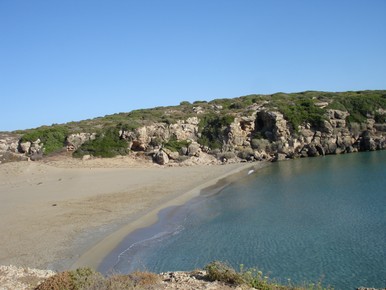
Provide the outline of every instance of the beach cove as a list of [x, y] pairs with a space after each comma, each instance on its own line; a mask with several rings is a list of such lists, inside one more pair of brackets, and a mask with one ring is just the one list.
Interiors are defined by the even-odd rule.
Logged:
[[133, 230], [150, 225], [156, 221], [158, 212], [165, 207], [182, 204], [200, 193], [201, 189], [217, 184], [218, 180], [243, 170], [247, 172], [252, 166], [259, 166], [263, 163], [216, 165], [208, 165], [165, 167], [123, 157], [110, 159], [96, 159], [84, 161], [70, 158], [45, 162], [21, 162], [2, 164], [0, 168], [0, 238], [0, 264], [22, 266], [61, 271], [74, 267], [87, 266], [96, 268], [105, 256], [111, 251]]

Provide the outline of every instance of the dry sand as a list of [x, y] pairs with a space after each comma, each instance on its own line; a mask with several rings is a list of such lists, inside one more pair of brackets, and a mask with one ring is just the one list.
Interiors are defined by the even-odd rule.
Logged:
[[128, 158], [98, 159], [83, 161], [66, 158], [65, 159], [47, 162], [24, 162], [0, 164], [0, 265], [9, 265], [24, 266], [61, 271], [70, 267], [85, 266], [97, 267], [104, 257], [129, 233], [135, 229], [149, 225], [156, 221], [159, 210], [172, 205], [182, 204], [200, 193], [201, 189], [215, 184], [218, 180], [242, 170], [244, 175], [252, 166], [260, 168], [261, 164], [200, 165], [187, 167], [162, 167]]

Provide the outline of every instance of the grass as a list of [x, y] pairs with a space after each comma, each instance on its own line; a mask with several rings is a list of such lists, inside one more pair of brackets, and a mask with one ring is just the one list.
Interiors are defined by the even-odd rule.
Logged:
[[80, 268], [75, 270], [62, 272], [55, 275], [47, 279], [35, 288], [35, 290], [116, 290], [125, 289], [132, 290], [153, 289], [157, 288], [152, 288], [160, 282], [160, 278], [157, 274], [146, 272], [137, 272], [127, 275], [113, 275], [105, 278], [103, 275], [89, 268]]
[[240, 265], [240, 269], [241, 270], [237, 271], [233, 268], [227, 264], [219, 261], [214, 261], [206, 266], [205, 269], [207, 272], [208, 279], [212, 281], [220, 281], [231, 285], [240, 286], [245, 285], [251, 287], [255, 289], [264, 290], [330, 290], [334, 289], [330, 287], [324, 288], [320, 282], [316, 283], [306, 283], [302, 286], [297, 286], [293, 284], [288, 279], [288, 285], [282, 285], [271, 279], [267, 276], [263, 275], [262, 272], [255, 268], [246, 268], [242, 265]]
[[169, 141], [164, 144], [164, 147], [170, 150], [175, 152], [179, 152], [182, 148], [186, 147], [186, 149], [189, 145], [191, 143], [187, 140], [178, 140], [175, 138], [171, 138]]

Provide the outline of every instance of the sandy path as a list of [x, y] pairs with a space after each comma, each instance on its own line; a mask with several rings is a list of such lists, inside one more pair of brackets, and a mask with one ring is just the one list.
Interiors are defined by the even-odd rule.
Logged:
[[33, 162], [8, 163], [0, 165], [0, 264], [46, 268], [57, 270], [67, 269], [75, 262], [95, 266], [127, 233], [136, 228], [150, 223], [154, 220], [158, 211], [166, 206], [183, 203], [198, 193], [200, 189], [233, 172], [252, 166], [243, 164], [179, 167], [163, 167], [123, 160], [91, 160], [87, 162], [66, 160], [64, 161], [53, 161], [48, 164]]

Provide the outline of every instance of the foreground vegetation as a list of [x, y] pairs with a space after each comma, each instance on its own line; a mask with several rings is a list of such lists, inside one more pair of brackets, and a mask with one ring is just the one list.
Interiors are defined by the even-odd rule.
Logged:
[[[34, 289], [39, 290], [66, 289], [71, 290], [99, 290], [142, 289], [162, 289], [161, 276], [150, 272], [136, 272], [126, 275], [113, 275], [106, 277], [88, 268], [81, 268], [76, 270], [63, 272], [57, 274], [47, 279]], [[218, 281], [228, 286], [233, 287], [241, 286], [242, 289], [250, 289], [250, 287], [261, 290], [314, 290], [333, 289], [331, 288], [324, 288], [320, 283], [314, 284], [309, 284], [302, 286], [298, 286], [292, 285], [289, 280], [287, 285], [281, 285], [265, 276], [261, 272], [256, 269], [245, 269], [242, 265], [239, 272], [224, 263], [215, 261], [205, 266], [206, 274], [203, 278], [207, 281]], [[190, 273], [193, 277], [201, 271], [197, 270]], [[194, 285], [189, 286], [194, 288]]]

